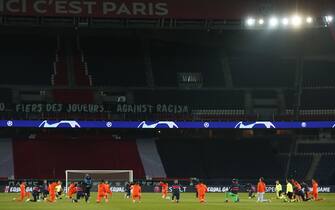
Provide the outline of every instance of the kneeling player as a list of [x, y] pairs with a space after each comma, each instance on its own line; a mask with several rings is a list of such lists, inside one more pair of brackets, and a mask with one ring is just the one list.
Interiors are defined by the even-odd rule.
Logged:
[[293, 186], [287, 178], [286, 182], [287, 186], [286, 184], [286, 194], [287, 198], [283, 201], [287, 202], [291, 202], [294, 201], [293, 198]]
[[55, 186], [56, 194], [56, 198], [58, 199], [62, 199], [63, 192], [62, 183], [61, 181], [58, 181], [56, 188]]
[[52, 203], [56, 201], [56, 186], [60, 185], [59, 184], [59, 182], [54, 182], [50, 184], [49, 185], [49, 190], [48, 188], [49, 192], [49, 197], [48, 202], [51, 202]]
[[276, 187], [275, 185], [276, 197], [278, 199], [283, 199], [282, 185], [280, 184], [279, 180], [276, 180]]
[[17, 198], [12, 199], [20, 202], [24, 201], [25, 197], [27, 200], [25, 201], [29, 201], [30, 195], [27, 191], [26, 193], [26, 183], [24, 180], [22, 183], [21, 181], [20, 188], [20, 196], [17, 200]]
[[233, 201], [231, 202], [239, 202], [239, 197], [238, 193], [240, 189], [240, 187], [237, 179], [233, 179], [232, 182], [231, 186], [229, 187], [228, 191], [225, 192], [225, 202], [228, 202], [228, 198], [229, 198]]
[[316, 180], [314, 179], [312, 179], [312, 192], [313, 200], [318, 201], [322, 200], [324, 199], [320, 199], [318, 196], [318, 184]]
[[72, 199], [73, 195], [76, 193], [76, 184], [72, 182], [69, 186], [68, 188], [68, 192], [67, 195], [69, 199]]

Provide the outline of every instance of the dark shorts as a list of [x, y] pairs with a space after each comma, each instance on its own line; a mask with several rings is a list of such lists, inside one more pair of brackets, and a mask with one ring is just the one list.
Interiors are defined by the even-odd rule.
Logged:
[[176, 199], [177, 200], [181, 199], [180, 198], [180, 193], [173, 193], [172, 196], [172, 200]]

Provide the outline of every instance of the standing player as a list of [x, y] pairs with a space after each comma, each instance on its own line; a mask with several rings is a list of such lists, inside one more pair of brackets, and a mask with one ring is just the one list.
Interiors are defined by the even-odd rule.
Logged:
[[105, 197], [106, 195], [106, 189], [104, 181], [102, 180], [98, 185], [98, 189], [97, 198], [96, 202], [99, 203], [100, 203], [102, 198], [105, 198], [105, 201], [106, 203], [107, 201]]
[[27, 198], [26, 202], [27, 201], [31, 200], [29, 199], [30, 195], [27, 191], [26, 193], [26, 182], [24, 181], [22, 181], [20, 185], [20, 196], [17, 200], [17, 198], [13, 198], [13, 200], [16, 200], [20, 202], [24, 201], [25, 198]]
[[228, 191], [225, 192], [225, 202], [228, 202], [228, 198], [229, 198], [233, 201], [231, 202], [239, 202], [239, 197], [238, 193], [240, 190], [240, 186], [237, 179], [233, 179], [232, 182], [231, 186], [229, 187]]
[[108, 196], [112, 197], [112, 192], [110, 188], [110, 185], [108, 181], [105, 181], [105, 186], [104, 184], [105, 188], [105, 198], [106, 202], [109, 202]]
[[197, 189], [198, 198], [200, 202], [200, 203], [204, 203], [205, 201], [205, 196], [208, 190], [206, 185], [202, 182], [199, 182], [199, 184], [197, 184], [197, 187], [196, 191]]
[[89, 174], [86, 174], [83, 182], [84, 186], [84, 192], [85, 198], [85, 202], [89, 202], [90, 195], [90, 191], [92, 187], [92, 179]]
[[134, 204], [136, 201], [140, 203], [141, 201], [141, 187], [137, 181], [131, 188], [132, 194], [132, 198]]
[[126, 182], [125, 185], [125, 193], [124, 197], [126, 198], [130, 198], [131, 192], [131, 184], [128, 182]]
[[165, 181], [161, 181], [159, 185], [160, 185], [162, 194], [162, 198], [165, 199], [167, 198], [168, 190], [168, 183]]
[[259, 181], [257, 185], [257, 202], [268, 202], [270, 201], [264, 198], [264, 197], [266, 190], [266, 185], [264, 181], [264, 179], [262, 176], [259, 180]]
[[279, 181], [280, 180], [276, 180], [276, 187], [275, 185], [276, 197], [278, 199], [283, 199], [283, 195], [281, 194], [283, 193], [282, 190], [282, 186]]
[[174, 180], [174, 184], [172, 186], [172, 201], [176, 202], [174, 203], [179, 203], [180, 197], [181, 186], [178, 184], [178, 180]]

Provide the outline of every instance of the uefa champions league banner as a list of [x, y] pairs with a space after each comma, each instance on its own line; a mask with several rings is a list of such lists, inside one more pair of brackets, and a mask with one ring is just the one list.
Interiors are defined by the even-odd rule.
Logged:
[[197, 128], [210, 129], [300, 129], [323, 128], [335, 128], [335, 121], [317, 121], [295, 122], [273, 122], [267, 121], [245, 122], [240, 121], [230, 122], [206, 122], [192, 121], [188, 122], [182, 121], [183, 122], [177, 121], [85, 121], [63, 120], [56, 121], [54, 120], [0, 120], [0, 127], [27, 128], [89, 128], [103, 128], [107, 129], [112, 128], [139, 129], [186, 129], [188, 128], [193, 129]]

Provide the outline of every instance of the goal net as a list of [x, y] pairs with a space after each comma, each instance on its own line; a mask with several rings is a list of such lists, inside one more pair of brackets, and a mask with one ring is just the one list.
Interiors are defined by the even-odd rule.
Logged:
[[84, 180], [86, 174], [90, 174], [89, 175], [92, 179], [93, 183], [95, 183], [99, 182], [103, 180], [111, 182], [133, 182], [133, 170], [67, 170], [65, 171], [66, 181], [66, 193], [67, 191], [67, 187], [69, 186], [70, 182], [79, 182]]

